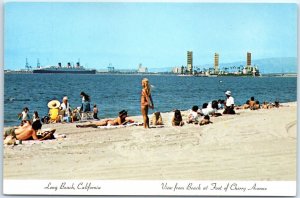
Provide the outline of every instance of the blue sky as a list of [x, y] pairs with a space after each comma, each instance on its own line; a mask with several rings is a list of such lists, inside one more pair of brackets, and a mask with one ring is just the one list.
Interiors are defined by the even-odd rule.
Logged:
[[16, 69], [25, 68], [25, 59], [28, 58], [29, 64], [35, 68], [38, 57], [42, 65], [55, 65], [60, 62], [65, 65], [69, 62], [76, 62], [80, 58], [81, 64], [90, 68], [105, 69], [110, 63], [117, 68], [137, 68], [139, 62], [150, 68], [159, 68], [186, 65], [186, 50], [193, 50], [194, 66], [213, 63], [214, 52], [220, 53], [220, 65], [227, 62], [242, 61], [246, 59], [246, 53], [251, 51], [253, 59], [276, 57], [297, 57], [297, 4], [266, 4], [258, 3], [254, 4], [212, 3], [92, 3], [70, 3], [17, 2], [5, 4], [4, 23], [4, 69]]

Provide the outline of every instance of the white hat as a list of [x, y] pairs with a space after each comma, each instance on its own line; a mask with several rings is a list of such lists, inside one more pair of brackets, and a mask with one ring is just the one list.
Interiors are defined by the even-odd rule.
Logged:
[[68, 97], [66, 95], [64, 98], [63, 96], [63, 101], [66, 100], [68, 100]]
[[231, 95], [231, 91], [227, 91], [226, 90], [225, 95], [229, 95], [230, 96]]

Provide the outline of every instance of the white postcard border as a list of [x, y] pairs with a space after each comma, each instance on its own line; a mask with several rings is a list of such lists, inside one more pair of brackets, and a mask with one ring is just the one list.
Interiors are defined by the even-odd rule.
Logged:
[[163, 180], [157, 180], [153, 181], [145, 180], [11, 180], [5, 179], [3, 182], [3, 194], [8, 195], [157, 195], [168, 196], [177, 195], [196, 196], [200, 195], [211, 196], [296, 196], [296, 181], [215, 181], [211, 180], [211, 181]]

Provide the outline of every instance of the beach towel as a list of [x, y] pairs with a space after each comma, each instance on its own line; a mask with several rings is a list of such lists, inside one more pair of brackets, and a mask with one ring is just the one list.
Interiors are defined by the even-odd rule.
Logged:
[[133, 126], [139, 126], [143, 125], [143, 123], [135, 122], [133, 123], [128, 123], [124, 125], [111, 125], [103, 126], [99, 126], [96, 128], [106, 129], [110, 129], [121, 128]]

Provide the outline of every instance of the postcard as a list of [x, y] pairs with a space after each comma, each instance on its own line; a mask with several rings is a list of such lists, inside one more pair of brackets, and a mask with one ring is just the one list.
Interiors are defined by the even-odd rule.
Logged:
[[3, 195], [122, 195], [195, 196], [296, 196], [297, 160], [297, 68], [298, 4], [269, 2], [264, 3], [218, 2], [106, 2], [9, 2], [3, 3], [4, 15], [4, 99], [3, 156]]

